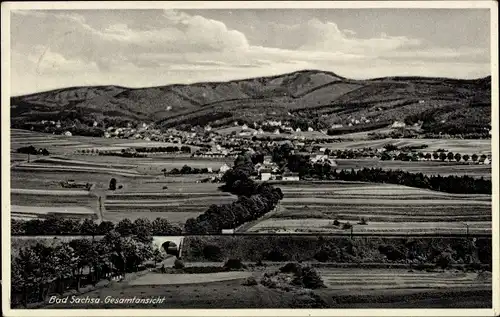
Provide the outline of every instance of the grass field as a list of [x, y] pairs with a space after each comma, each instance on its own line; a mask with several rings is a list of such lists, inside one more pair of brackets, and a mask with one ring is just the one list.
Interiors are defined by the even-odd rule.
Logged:
[[342, 149], [352, 149], [370, 147], [374, 149], [382, 148], [387, 144], [393, 144], [399, 147], [425, 145], [429, 146], [421, 151], [425, 152], [433, 152], [442, 149], [455, 153], [459, 153], [462, 155], [467, 154], [471, 155], [475, 153], [479, 155], [484, 154], [491, 155], [491, 140], [485, 139], [476, 139], [472, 140], [462, 139], [389, 139], [371, 140], [360, 140], [337, 142], [326, 144], [325, 147], [333, 150]]
[[[349, 222], [354, 225], [353, 232], [396, 233], [466, 233], [466, 222], [470, 233], [491, 233], [491, 195], [475, 195], [451, 194], [403, 186], [386, 184], [352, 183], [335, 182], [325, 183], [313, 182], [309, 183], [303, 182], [299, 184], [275, 184], [283, 190], [284, 197], [277, 211], [269, 218], [257, 223], [252, 227], [248, 229], [249, 232], [306, 233], [350, 232], [350, 230], [343, 230], [341, 226], [333, 226], [333, 220], [337, 219], [342, 223]], [[360, 225], [356, 224], [363, 218], [367, 221], [368, 225]]]
[[[79, 296], [83, 298], [87, 296], [101, 298], [100, 304], [87, 305], [71, 303], [50, 305], [45, 308], [119, 308], [118, 304], [106, 303], [105, 298], [109, 296], [116, 297], [134, 297], [143, 298], [159, 296], [165, 298], [164, 302], [153, 305], [137, 304], [127, 304], [126, 308], [273, 308], [307, 308], [313, 307], [334, 308], [369, 307], [373, 308], [383, 306], [389, 308], [412, 307], [417, 308], [423, 302], [427, 302], [427, 306], [444, 308], [451, 307], [491, 307], [491, 275], [474, 273], [456, 273], [452, 272], [432, 273], [425, 272], [411, 273], [406, 270], [386, 269], [382, 270], [372, 269], [320, 269], [319, 272], [327, 287], [322, 289], [310, 290], [298, 288], [287, 291], [269, 288], [259, 284], [252, 286], [242, 285], [244, 277], [253, 276], [259, 281], [263, 272], [252, 271], [199, 274], [167, 274], [149, 273], [128, 282], [124, 282]], [[266, 271], [277, 270], [277, 266], [267, 268]]]
[[336, 162], [338, 166], [337, 169], [356, 169], [354, 170], [365, 168], [381, 168], [385, 170], [401, 170], [412, 173], [422, 173], [426, 175], [439, 175], [443, 176], [456, 175], [460, 176], [465, 175], [478, 178], [482, 177], [486, 179], [491, 179], [492, 167], [491, 165], [470, 164], [430, 161], [418, 161], [414, 162], [398, 161], [383, 161], [376, 159], [337, 159]]

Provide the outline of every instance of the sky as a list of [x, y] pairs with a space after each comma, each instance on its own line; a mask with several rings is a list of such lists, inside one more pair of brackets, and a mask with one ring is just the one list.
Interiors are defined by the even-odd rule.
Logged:
[[490, 75], [490, 14], [488, 9], [208, 9], [186, 10], [17, 10], [11, 12], [11, 95], [18, 95], [72, 86], [99, 85], [117, 85], [129, 87], [144, 87], [212, 81], [221, 81], [286, 73], [304, 69], [314, 69], [331, 71], [348, 78], [363, 79], [390, 76], [427, 76], [461, 78], [477, 78]]

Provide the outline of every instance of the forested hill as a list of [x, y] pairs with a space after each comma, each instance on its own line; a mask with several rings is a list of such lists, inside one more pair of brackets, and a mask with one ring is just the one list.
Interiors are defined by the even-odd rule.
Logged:
[[406, 77], [390, 77], [365, 80], [354, 80], [342, 77], [334, 73], [315, 70], [305, 70], [276, 76], [255, 78], [225, 82], [201, 83], [135, 89], [115, 86], [73, 87], [11, 98], [11, 116], [13, 126], [20, 127], [24, 124], [44, 120], [78, 120], [83, 123], [91, 124], [95, 121], [109, 123], [130, 121], [137, 122], [154, 122], [165, 127], [175, 127], [190, 125], [200, 125], [225, 126], [236, 120], [252, 123], [270, 119], [285, 120], [308, 120], [317, 128], [327, 128], [334, 124], [347, 124], [353, 119], [362, 119], [364, 123], [402, 121], [409, 123], [424, 121], [429, 130], [469, 129], [482, 129], [490, 124], [491, 102], [491, 77], [472, 80], [464, 80], [440, 78]]

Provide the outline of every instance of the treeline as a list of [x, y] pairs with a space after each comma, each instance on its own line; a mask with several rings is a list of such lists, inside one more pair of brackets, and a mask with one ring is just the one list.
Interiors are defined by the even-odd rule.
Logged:
[[45, 148], [41, 148], [37, 149], [32, 145], [24, 147], [22, 147], [17, 149], [16, 152], [18, 153], [34, 155], [43, 155], [45, 156], [50, 155], [49, 151]]
[[88, 219], [82, 221], [73, 219], [66, 219], [51, 215], [44, 219], [19, 220], [15, 219], [11, 219], [11, 234], [14, 236], [61, 235], [84, 235], [93, 236], [104, 235], [115, 229], [120, 235], [140, 235], [145, 232], [155, 236], [164, 236], [177, 235], [181, 234], [182, 230], [179, 226], [171, 223], [167, 219], [158, 217], [153, 222], [146, 218], [138, 218], [133, 222], [127, 218], [122, 220], [115, 225], [112, 221], [103, 221], [98, 224], [95, 221]]
[[349, 171], [345, 170], [338, 172], [333, 168], [327, 164], [314, 164], [301, 171], [304, 176], [322, 179], [334, 179], [348, 181], [357, 181], [379, 183], [388, 183], [420, 188], [424, 188], [443, 192], [465, 194], [492, 194], [492, 185], [491, 180], [487, 180], [483, 178], [474, 178], [466, 175], [462, 176], [456, 176], [452, 175], [448, 176], [428, 176], [421, 173], [412, 173], [399, 170], [384, 170], [380, 168], [364, 168], [356, 171], [354, 170]]
[[282, 236], [278, 235], [254, 236], [234, 235], [236, 236], [194, 236], [186, 237], [184, 241], [183, 256], [187, 261], [222, 261], [228, 258], [238, 258], [244, 261], [313, 261], [335, 263], [401, 263], [412, 264], [416, 267], [420, 264], [443, 264], [446, 260], [451, 264], [479, 264], [491, 266], [492, 262], [492, 238], [479, 238], [475, 239], [461, 238], [383, 238], [316, 236]]
[[191, 167], [187, 165], [184, 165], [181, 169], [175, 168], [167, 172], [166, 168], [161, 170], [166, 174], [176, 175], [183, 174], [204, 174], [212, 172], [207, 168], [199, 168]]
[[254, 166], [252, 159], [249, 155], [240, 155], [235, 161], [234, 167], [223, 175], [222, 180], [226, 183], [219, 189], [238, 195], [238, 200], [230, 204], [219, 205], [211, 205], [207, 211], [196, 218], [191, 218], [186, 221], [184, 231], [189, 234], [220, 234], [223, 229], [233, 229], [249, 221], [255, 220], [275, 208], [278, 202], [283, 198], [283, 194], [279, 188], [275, 188], [268, 183], [257, 184], [250, 179], [250, 175], [254, 172]]
[[14, 307], [21, 305], [26, 306], [30, 303], [45, 302], [50, 294], [57, 293], [61, 295], [69, 289], [79, 291], [82, 286], [91, 285], [95, 286], [99, 281], [106, 278], [110, 280], [114, 276], [123, 276], [129, 272], [136, 272], [144, 267], [143, 262], [153, 260], [155, 264], [162, 261], [164, 256], [159, 249], [153, 247], [152, 238], [147, 231], [143, 231], [138, 235], [124, 235], [112, 229], [101, 239], [77, 239], [66, 242], [58, 240], [50, 244], [38, 243], [33, 246], [21, 248], [17, 256], [13, 257], [11, 265], [11, 286], [12, 290], [11, 303]]
[[145, 147], [135, 148], [136, 151], [141, 153], [162, 152], [172, 153], [177, 152], [187, 153], [191, 153], [191, 148], [188, 146], [180, 146], [182, 147], [174, 146], [167, 146], [165, 147]]

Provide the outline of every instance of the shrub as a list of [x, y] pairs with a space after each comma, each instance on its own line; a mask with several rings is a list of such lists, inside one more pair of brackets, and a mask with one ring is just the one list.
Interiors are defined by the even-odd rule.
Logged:
[[269, 288], [277, 288], [277, 283], [268, 276], [266, 275], [265, 274], [261, 280], [260, 279], [260, 284]]
[[258, 284], [257, 280], [253, 277], [248, 277], [250, 278], [245, 279], [242, 284], [242, 285], [249, 286], [253, 286]]
[[363, 218], [365, 217], [361, 218], [360, 222], [357, 223], [360, 225], [367, 225], [367, 222], [365, 218]]
[[174, 263], [174, 268], [177, 269], [183, 269], [185, 266], [185, 264], [183, 263], [184, 262], [178, 259], [176, 259]]
[[230, 270], [238, 270], [246, 268], [246, 267], [241, 261], [241, 259], [229, 259], [225, 262], [224, 267], [225, 269]]
[[452, 258], [451, 253], [444, 251], [437, 257], [436, 261], [436, 265], [442, 269], [444, 270], [445, 269], [449, 268], [452, 261]]
[[347, 230], [352, 228], [352, 225], [348, 222], [347, 222], [343, 224], [342, 228], [343, 230]]
[[333, 225], [336, 226], [340, 226], [340, 223], [338, 219], [336, 219], [333, 221]]
[[292, 262], [290, 262], [288, 263], [279, 269], [281, 273], [291, 273], [298, 274], [302, 270], [302, 266], [300, 264]]
[[207, 260], [214, 261], [221, 261], [223, 256], [220, 247], [216, 245], [214, 245], [208, 244], [210, 245], [206, 245], [203, 249], [203, 255]]
[[301, 286], [312, 289], [322, 288], [326, 287], [321, 278], [315, 269], [311, 267], [303, 267], [296, 275], [295, 279], [292, 282], [294, 285]]
[[378, 249], [380, 253], [386, 256], [388, 260], [394, 261], [406, 259], [406, 255], [403, 252], [391, 245], [380, 245]]

